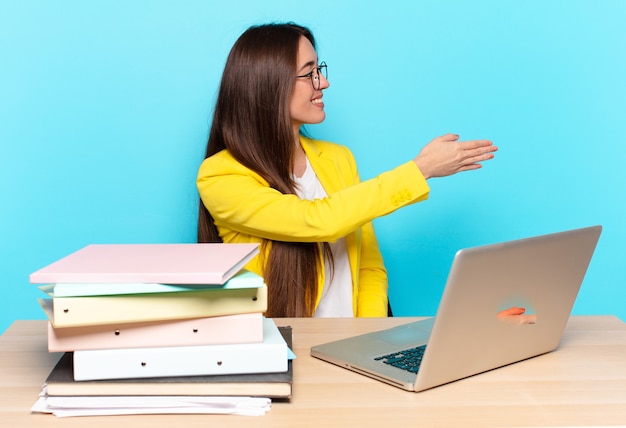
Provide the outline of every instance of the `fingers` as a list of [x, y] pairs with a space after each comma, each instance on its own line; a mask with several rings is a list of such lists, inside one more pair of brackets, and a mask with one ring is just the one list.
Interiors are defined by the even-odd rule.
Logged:
[[435, 138], [434, 140], [438, 140], [444, 142], [451, 142], [456, 141], [459, 139], [459, 135], [455, 134], [445, 134]]
[[452, 175], [462, 171], [474, 170], [482, 167], [480, 163], [489, 160], [494, 157], [493, 153], [499, 149], [488, 140], [481, 140], [459, 141], [459, 135], [455, 134], [446, 134], [435, 138], [431, 142], [424, 146], [414, 161], [426, 179], [434, 177], [440, 177]]
[[497, 151], [498, 147], [493, 145], [492, 141], [486, 140], [474, 140], [470, 141], [458, 142], [465, 154], [469, 158], [474, 157], [481, 156], [485, 154], [491, 154]]
[[443, 142], [457, 142], [463, 154], [462, 157], [465, 159], [472, 159], [471, 163], [487, 160], [493, 158], [493, 155], [488, 155], [497, 151], [498, 147], [493, 145], [492, 141], [488, 140], [478, 140], [458, 141], [460, 135], [454, 134], [446, 134], [437, 138], [438, 139]]
[[465, 166], [471, 166], [467, 169], [477, 169], [481, 167], [478, 163], [489, 160], [494, 158], [494, 154], [492, 154], [498, 150], [498, 147], [494, 146], [490, 140], [472, 140], [474, 141], [459, 142], [459, 144], [463, 150], [463, 157], [465, 160]]
[[462, 145], [467, 149], [472, 149], [490, 146], [494, 147], [492, 141], [488, 140], [467, 140], [469, 141], [464, 141], [458, 142]]
[[457, 141], [462, 145], [464, 149], [474, 149], [489, 146], [493, 146], [497, 151], [497, 149], [490, 140], [478, 140], [458, 141], [460, 136], [457, 134], [445, 134], [433, 139], [445, 142], [452, 142]]
[[484, 152], [486, 151], [474, 151], [466, 153], [465, 164], [473, 164], [478, 163], [489, 160], [494, 158], [494, 155], [492, 151]]

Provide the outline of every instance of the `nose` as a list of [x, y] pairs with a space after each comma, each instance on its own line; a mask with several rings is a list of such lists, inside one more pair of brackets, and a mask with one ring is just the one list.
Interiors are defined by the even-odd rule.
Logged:
[[322, 73], [319, 73], [320, 85], [319, 89], [321, 90], [326, 89], [330, 86], [330, 83]]

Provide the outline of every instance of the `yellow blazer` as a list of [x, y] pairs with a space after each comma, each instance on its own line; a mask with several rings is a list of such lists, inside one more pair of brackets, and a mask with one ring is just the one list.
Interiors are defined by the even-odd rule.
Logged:
[[[283, 194], [269, 186], [261, 176], [237, 162], [226, 149], [204, 160], [198, 171], [197, 186], [202, 202], [214, 218], [218, 231], [224, 242], [261, 242], [266, 239], [297, 242], [333, 242], [345, 236], [352, 277], [354, 315], [358, 317], [383, 317], [387, 315], [387, 275], [372, 223], [373, 219], [390, 213], [406, 205], [427, 199], [430, 188], [414, 162], [410, 161], [367, 181], [361, 182], [354, 157], [348, 148], [333, 143], [301, 137], [300, 141], [312, 166], [328, 195], [325, 199], [312, 201], [302, 200], [295, 195]], [[245, 267], [263, 276], [263, 264], [266, 254], [262, 253]], [[324, 274], [322, 269], [319, 279], [318, 304], [324, 285]]]

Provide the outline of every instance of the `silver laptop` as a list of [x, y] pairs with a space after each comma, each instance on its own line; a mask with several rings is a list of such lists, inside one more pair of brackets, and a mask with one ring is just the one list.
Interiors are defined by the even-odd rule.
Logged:
[[438, 310], [435, 317], [380, 331], [349, 338], [312, 347], [310, 355], [404, 389], [418, 392], [552, 351], [558, 347], [563, 332], [602, 230], [602, 226], [584, 228], [502, 243], [459, 250], [455, 256]]

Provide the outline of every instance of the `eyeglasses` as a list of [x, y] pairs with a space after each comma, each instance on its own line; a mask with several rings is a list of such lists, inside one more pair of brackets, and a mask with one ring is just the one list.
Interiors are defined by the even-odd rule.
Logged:
[[327, 65], [324, 61], [310, 72], [304, 75], [296, 76], [298, 78], [310, 78], [314, 90], [319, 90], [321, 85], [321, 81], [320, 76], [321, 74], [327, 80]]

